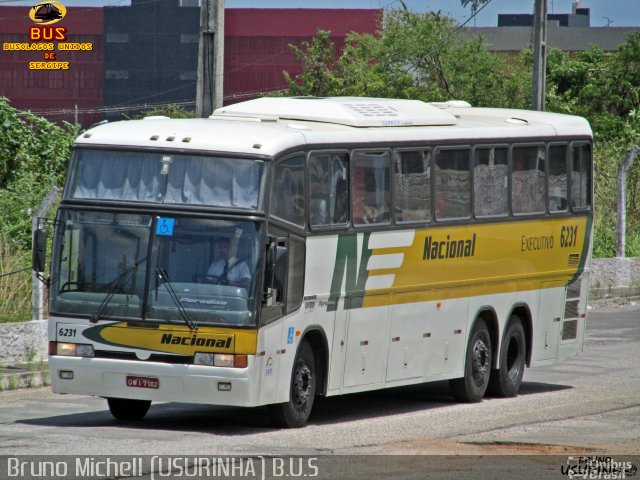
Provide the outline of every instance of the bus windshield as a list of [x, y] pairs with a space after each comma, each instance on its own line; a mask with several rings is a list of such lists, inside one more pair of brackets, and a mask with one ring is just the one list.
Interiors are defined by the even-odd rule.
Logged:
[[260, 205], [260, 193], [265, 162], [258, 160], [169, 153], [89, 149], [77, 149], [74, 154], [71, 166], [71, 182], [67, 198], [191, 205], [200, 205], [246, 209], [257, 209]]
[[54, 314], [87, 317], [93, 319], [128, 319], [140, 321], [183, 323], [185, 310], [189, 318], [198, 324], [245, 326], [255, 325], [255, 307], [262, 228], [260, 222], [172, 216], [155, 216], [140, 214], [66, 210], [60, 210], [53, 264], [51, 291], [51, 310]]

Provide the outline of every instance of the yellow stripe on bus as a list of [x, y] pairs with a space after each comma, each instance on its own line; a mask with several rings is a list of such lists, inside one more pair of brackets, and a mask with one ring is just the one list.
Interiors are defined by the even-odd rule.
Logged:
[[[402, 303], [409, 303], [469, 295], [473, 296], [541, 289], [544, 282], [545, 287], [566, 285], [584, 262], [583, 255], [588, 255], [583, 250], [590, 234], [590, 227], [587, 216], [502, 223], [420, 229], [415, 231], [414, 240], [410, 247], [374, 249], [371, 256], [403, 253], [403, 261], [399, 267], [368, 271], [370, 277], [394, 275], [393, 284], [388, 288], [366, 290], [363, 307], [368, 307]], [[450, 289], [457, 286], [468, 286], [463, 292]]]
[[161, 325], [157, 328], [147, 328], [127, 325], [126, 321], [105, 326], [95, 327], [98, 331], [90, 335], [95, 341], [111, 345], [183, 355], [192, 355], [196, 352], [208, 352], [246, 354], [255, 354], [257, 349], [257, 330], [235, 329], [208, 327], [200, 327], [196, 330], [192, 330], [185, 326], [169, 325]]

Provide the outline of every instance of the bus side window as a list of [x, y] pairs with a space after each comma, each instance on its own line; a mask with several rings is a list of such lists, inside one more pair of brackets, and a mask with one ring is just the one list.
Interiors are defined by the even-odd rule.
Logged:
[[435, 196], [436, 202], [435, 207], [437, 220], [445, 219], [468, 218], [471, 212], [471, 186], [470, 153], [468, 148], [462, 149], [438, 149], [436, 155], [435, 168]]
[[588, 208], [591, 204], [591, 179], [590, 175], [591, 167], [591, 149], [590, 144], [572, 145], [571, 190], [571, 201], [573, 209], [581, 209]]
[[430, 175], [431, 151], [416, 151], [396, 151], [394, 165], [394, 190], [395, 220], [399, 223], [405, 222], [426, 221], [431, 219], [431, 179]]
[[508, 214], [508, 149], [504, 147], [482, 147], [474, 149], [474, 210], [477, 217], [497, 216]]
[[305, 160], [304, 156], [297, 156], [286, 160], [276, 165], [274, 175], [274, 184], [271, 193], [270, 205], [271, 215], [272, 215], [299, 226], [304, 227], [305, 223], [305, 187], [304, 174]]
[[361, 152], [354, 152], [352, 163], [352, 217], [354, 225], [379, 224], [385, 224], [390, 222], [391, 207], [390, 156], [389, 152]]
[[341, 225], [346, 225], [348, 218], [348, 157], [346, 153], [325, 153], [319, 152], [312, 154], [309, 158], [309, 219], [311, 227], [327, 227]]
[[545, 213], [545, 150], [544, 146], [520, 146], [512, 148], [512, 173], [511, 177], [512, 185], [512, 209], [514, 214], [522, 214]]
[[566, 212], [568, 207], [567, 172], [567, 149], [566, 145], [551, 145], [549, 148], [549, 175], [548, 179], [549, 197], [549, 212]]

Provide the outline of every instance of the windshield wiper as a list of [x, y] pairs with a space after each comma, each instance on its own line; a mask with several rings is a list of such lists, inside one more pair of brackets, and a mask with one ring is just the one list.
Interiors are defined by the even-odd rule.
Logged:
[[115, 294], [125, 283], [136, 269], [135, 264], [124, 268], [112, 282], [110, 282], [111, 286], [107, 292], [107, 294], [90, 318], [90, 322], [95, 323], [100, 319], [107, 318], [106, 310]]
[[183, 304], [179, 298], [165, 269], [160, 267], [156, 267], [156, 271], [160, 279], [163, 281], [169, 295], [176, 305], [179, 312], [185, 324], [192, 330], [197, 330], [198, 326], [190, 317]]

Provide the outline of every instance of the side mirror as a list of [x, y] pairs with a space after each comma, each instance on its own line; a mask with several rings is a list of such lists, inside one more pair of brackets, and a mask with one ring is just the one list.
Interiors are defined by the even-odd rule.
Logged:
[[288, 249], [285, 238], [277, 238], [269, 246], [267, 253], [267, 257], [265, 277], [266, 281], [265, 280], [266, 287], [276, 290], [281, 290], [284, 288], [287, 271], [287, 265]]
[[285, 281], [286, 279], [287, 269], [288, 247], [285, 245], [277, 245], [275, 252], [275, 260], [273, 282], [273, 289], [280, 290], [284, 289]]
[[44, 272], [46, 269], [46, 252], [47, 232], [44, 230], [37, 229], [33, 232], [32, 251], [32, 269], [37, 272]]

